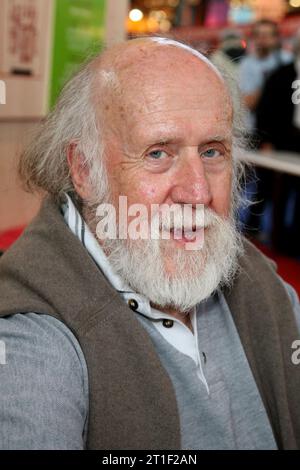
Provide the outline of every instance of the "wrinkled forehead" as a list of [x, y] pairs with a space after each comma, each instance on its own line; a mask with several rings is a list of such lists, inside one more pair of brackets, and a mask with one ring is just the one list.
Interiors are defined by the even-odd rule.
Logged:
[[124, 86], [127, 83], [140, 83], [143, 77], [143, 83], [147, 83], [147, 78], [153, 76], [163, 76], [177, 72], [172, 76], [173, 80], [187, 73], [198, 76], [203, 75], [210, 75], [215, 81], [224, 84], [223, 78], [217, 69], [204, 55], [188, 46], [176, 42], [171, 40], [165, 40], [162, 38], [150, 38], [152, 39], [129, 43], [124, 49], [121, 54], [117, 54], [113, 63], [113, 68]]
[[199, 59], [200, 61], [204, 63], [220, 77], [222, 81], [222, 77], [219, 71], [211, 61], [203, 54], [197, 50], [188, 45], [171, 39], [159, 37], [153, 37], [149, 39], [154, 43], [159, 45], [175, 47], [180, 51], [184, 51]]
[[164, 108], [178, 111], [203, 105], [208, 105], [210, 101], [215, 104], [219, 102], [224, 112], [231, 112], [231, 100], [227, 88], [221, 75], [205, 57], [198, 53], [193, 54], [183, 47], [177, 47], [170, 45], [162, 45], [154, 41], [146, 44], [142, 41], [124, 49], [121, 54], [116, 54], [112, 65], [102, 72], [110, 82], [110, 88], [103, 98], [105, 102], [105, 111], [109, 110], [111, 117], [131, 118], [144, 113], [148, 114]]

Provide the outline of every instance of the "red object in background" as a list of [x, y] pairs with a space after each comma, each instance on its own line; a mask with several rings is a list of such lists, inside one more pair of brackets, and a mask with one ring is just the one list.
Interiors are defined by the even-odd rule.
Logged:
[[17, 240], [24, 230], [26, 228], [23, 226], [24, 227], [19, 227], [8, 230], [4, 232], [0, 232], [0, 250], [4, 250], [3, 251], [7, 249], [11, 246], [13, 242]]
[[227, 25], [227, 21], [229, 8], [229, 4], [228, 1], [218, 0], [211, 0], [208, 5], [207, 8], [205, 21], [204, 23], [205, 27], [222, 27]]

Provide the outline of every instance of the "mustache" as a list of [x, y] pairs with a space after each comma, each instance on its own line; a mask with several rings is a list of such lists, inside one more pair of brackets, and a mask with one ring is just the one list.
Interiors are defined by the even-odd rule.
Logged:
[[219, 224], [225, 220], [209, 208], [202, 208], [200, 209], [194, 209], [185, 213], [182, 209], [175, 210], [166, 214], [158, 211], [151, 219], [151, 224], [157, 227], [161, 231], [195, 231], [204, 229]]

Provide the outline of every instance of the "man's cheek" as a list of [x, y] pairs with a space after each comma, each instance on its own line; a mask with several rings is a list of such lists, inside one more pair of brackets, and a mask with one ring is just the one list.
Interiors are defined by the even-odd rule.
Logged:
[[157, 187], [153, 183], [151, 184], [146, 178], [140, 180], [137, 189], [138, 192], [140, 197], [140, 200], [143, 201], [155, 202], [155, 200], [159, 193]]
[[217, 215], [221, 216], [226, 217], [229, 215], [231, 208], [231, 192], [230, 188], [224, 190], [222, 187], [219, 191], [214, 189], [213, 193], [212, 202], [212, 206], [211, 208], [215, 211]]

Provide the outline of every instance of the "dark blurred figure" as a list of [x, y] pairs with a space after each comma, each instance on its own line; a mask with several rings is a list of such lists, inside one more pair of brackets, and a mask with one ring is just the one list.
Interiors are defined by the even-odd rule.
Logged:
[[[295, 80], [300, 80], [300, 33], [298, 33], [295, 39], [294, 46], [294, 60], [291, 64], [280, 66], [267, 80], [256, 111], [257, 119], [257, 126], [261, 143], [261, 147], [266, 148], [295, 152], [300, 152], [300, 105], [296, 104], [297, 92]], [[298, 101], [300, 97], [300, 93], [298, 93]]]
[[[257, 108], [257, 127], [259, 131], [260, 145], [262, 149], [294, 152], [299, 153], [299, 165], [300, 163], [300, 95], [299, 91], [300, 77], [300, 32], [297, 33], [294, 44], [294, 63], [282, 66], [273, 73], [266, 82], [262, 95]], [[274, 198], [273, 219], [275, 226], [273, 244], [282, 252], [296, 256], [300, 256], [300, 193], [299, 189], [300, 179], [286, 174], [279, 174], [274, 177], [272, 190]]]
[[245, 43], [243, 40], [241, 33], [235, 30], [225, 30], [221, 35], [219, 48], [212, 54], [210, 58], [215, 65], [221, 67], [229, 72], [232, 76], [236, 77], [239, 72], [239, 68], [241, 60], [245, 54]]
[[[254, 51], [246, 56], [242, 61], [240, 67], [239, 82], [245, 105], [248, 111], [246, 117], [246, 124], [252, 143], [253, 148], [260, 148], [259, 131], [259, 125], [257, 121], [257, 112], [265, 84], [274, 71], [286, 64], [292, 63], [293, 59], [293, 55], [281, 48], [281, 41], [279, 29], [277, 23], [266, 19], [255, 23], [252, 30], [252, 36], [254, 44]], [[253, 191], [255, 194], [255, 205], [251, 206], [250, 211], [246, 218], [247, 231], [250, 236], [258, 238], [265, 242], [270, 236], [263, 226], [267, 220], [266, 213], [266, 208], [271, 205], [273, 181], [273, 172], [262, 168], [256, 168], [256, 184], [253, 189], [253, 183], [248, 184], [248, 193], [250, 187], [250, 198], [253, 199]]]
[[260, 20], [253, 25], [252, 36], [254, 43], [254, 52], [249, 54], [242, 60], [240, 68], [239, 81], [240, 87], [248, 113], [247, 120], [247, 126], [250, 133], [255, 135], [256, 121], [256, 110], [265, 83], [268, 77], [279, 67], [285, 64], [292, 62], [293, 58], [290, 53], [281, 49], [280, 33], [277, 24], [270, 20]]

